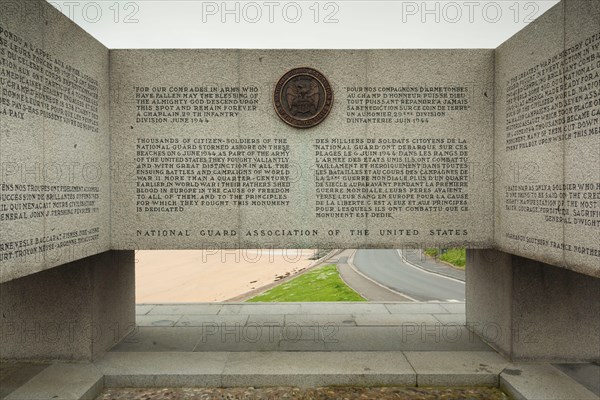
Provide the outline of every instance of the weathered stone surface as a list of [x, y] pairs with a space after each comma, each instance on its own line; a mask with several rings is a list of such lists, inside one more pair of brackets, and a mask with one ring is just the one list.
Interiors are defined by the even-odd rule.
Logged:
[[0, 159], [2, 163], [0, 188], [0, 283], [108, 250], [110, 245], [109, 216], [110, 203], [109, 174], [109, 115], [108, 50], [44, 0], [28, 2], [26, 11], [15, 3], [3, 2], [0, 17], [1, 38], [0, 49], [4, 68], [11, 73], [3, 77], [0, 111]]
[[7, 396], [5, 400], [46, 400], [51, 399], [74, 400], [94, 400], [104, 387], [104, 376], [94, 364], [62, 364], [58, 363], [49, 366], [20, 387]]
[[222, 386], [229, 387], [252, 385], [260, 386], [285, 385], [293, 385], [303, 387], [315, 387], [329, 385], [372, 385], [377, 382], [387, 385], [413, 385], [417, 382], [414, 371], [402, 352], [388, 352], [384, 353], [372, 352], [303, 352], [297, 353], [287, 352], [269, 353], [252, 352], [246, 353], [231, 354], [224, 368]]
[[597, 61], [600, 51], [600, 3], [586, 0], [569, 0], [560, 3], [505, 43], [496, 50], [496, 80], [497, 86], [495, 116], [495, 162], [498, 168], [495, 181], [496, 213], [495, 246], [501, 250], [594, 276], [600, 276], [600, 200], [600, 134], [599, 130], [600, 106], [597, 101], [600, 66]]
[[[565, 49], [578, 49], [576, 61], [572, 61], [570, 65], [577, 65], [576, 69], [565, 72], [565, 81], [578, 83], [571, 89], [566, 91], [570, 100], [576, 92], [575, 111], [567, 115], [574, 117], [569, 122], [580, 136], [576, 138], [564, 141], [564, 184], [578, 183], [577, 190], [567, 189], [569, 197], [574, 203], [569, 207], [570, 216], [564, 224], [563, 232], [565, 245], [571, 245], [564, 253], [564, 266], [569, 269], [586, 274], [600, 277], [600, 101], [600, 61], [600, 2], [577, 0], [565, 2], [565, 28], [564, 33]], [[582, 181], [593, 185], [582, 190], [579, 185]], [[571, 199], [574, 194], [580, 195]]]
[[537, 399], [547, 399], [566, 400], [568, 399], [597, 400], [599, 397], [551, 365], [547, 364], [510, 364], [500, 375], [500, 388], [513, 398], [518, 400]]
[[206, 354], [177, 352], [171, 353], [119, 353], [111, 352], [96, 364], [99, 370], [104, 374], [106, 387], [154, 387], [158, 386], [179, 387], [204, 386], [220, 386], [222, 373], [228, 358], [228, 353], [221, 353], [217, 352]]
[[[128, 167], [114, 184], [112, 240], [114, 248], [283, 247], [385, 247], [412, 244], [468, 243], [472, 247], [490, 247], [492, 235], [492, 181], [481, 176], [469, 179], [469, 166], [480, 168], [492, 158], [492, 87], [493, 51], [481, 50], [436, 51], [227, 50], [111, 50], [111, 83], [116, 87], [111, 124], [113, 165]], [[328, 118], [314, 128], [304, 130], [288, 126], [279, 119], [272, 106], [273, 86], [281, 75], [299, 64], [316, 68], [327, 77], [335, 92], [334, 106]], [[222, 179], [239, 178], [241, 189]], [[174, 192], [185, 189], [191, 192], [185, 199]], [[365, 107], [379, 107], [376, 114]]]
[[222, 352], [204, 353], [110, 353], [96, 364], [105, 377], [106, 387], [155, 387], [161, 385], [171, 387], [187, 387], [210, 386], [231, 387], [249, 385], [256, 387], [271, 386], [282, 384], [312, 387], [324, 385], [371, 385], [377, 383], [385, 385], [414, 385], [416, 381], [414, 371], [401, 352], [378, 353], [374, 352], [330, 352], [326, 353], [304, 352], [255, 352], [233, 353]]
[[577, 361], [596, 361], [600, 359], [600, 320], [596, 317], [600, 312], [600, 279], [521, 257], [493, 251], [470, 250], [474, 261], [473, 266], [467, 269], [467, 326], [495, 348], [513, 360], [536, 360], [572, 362]]
[[134, 268], [132, 251], [111, 251], [4, 283], [0, 285], [0, 330], [2, 334], [0, 345], [0, 358], [6, 360], [92, 360], [116, 344], [135, 327]]
[[20, 387], [43, 370], [48, 367], [48, 364], [38, 363], [10, 362], [0, 362], [0, 398], [5, 399], [8, 395]]
[[407, 358], [417, 374], [417, 385], [422, 386], [449, 386], [476, 385], [497, 387], [498, 383], [498, 376], [508, 363], [504, 358], [494, 352], [458, 352], [446, 351], [442, 352], [426, 351], [424, 352], [404, 352]]
[[467, 250], [469, 264], [466, 269], [467, 276], [466, 283], [466, 318], [467, 326], [494, 346], [498, 350], [506, 354], [510, 353], [512, 342], [510, 331], [512, 327], [512, 318], [511, 311], [514, 300], [512, 294], [513, 281], [512, 266], [512, 259], [510, 254], [493, 250], [485, 250], [477, 251]]

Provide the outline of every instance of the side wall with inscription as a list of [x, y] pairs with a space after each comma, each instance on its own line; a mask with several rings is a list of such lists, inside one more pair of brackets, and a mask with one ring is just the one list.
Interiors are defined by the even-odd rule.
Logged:
[[[118, 50], [110, 52], [112, 97], [111, 131], [113, 168], [118, 171], [113, 186], [112, 243], [114, 249], [155, 249], [264, 247], [293, 248], [318, 247], [387, 247], [461, 244], [480, 249], [493, 246], [493, 50], [317, 50]], [[273, 106], [273, 90], [280, 77], [295, 67], [315, 67], [331, 82], [335, 100], [329, 116], [318, 126], [308, 129], [292, 128], [278, 118]]]
[[108, 250], [110, 245], [109, 216], [110, 202], [109, 173], [109, 141], [108, 50], [46, 2], [40, 1], [27, 2], [26, 7], [14, 2], [4, 2], [0, 20], [0, 197], [0, 283]]
[[560, 3], [496, 50], [496, 56], [495, 159], [497, 166], [495, 193], [496, 199], [495, 245], [498, 249], [594, 276], [600, 276], [600, 1], [568, 0]]
[[[0, 312], [0, 331], [4, 333], [0, 345], [0, 359], [5, 360], [94, 360], [120, 341], [135, 325], [135, 271], [133, 251], [110, 252], [110, 208], [109, 57], [107, 49], [44, 0], [19, 2], [0, 2]], [[93, 326], [94, 338], [90, 340], [89, 328]], [[52, 339], [46, 336], [49, 326]]]

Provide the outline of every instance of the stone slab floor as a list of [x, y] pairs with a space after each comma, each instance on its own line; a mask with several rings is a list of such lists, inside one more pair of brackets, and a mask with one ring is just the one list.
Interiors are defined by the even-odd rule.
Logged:
[[[564, 371], [549, 364], [512, 364], [466, 329], [464, 303], [384, 303], [246, 303], [146, 304], [137, 306], [137, 328], [123, 341], [92, 364], [74, 364], [54, 363], [35, 372], [28, 366], [30, 373], [19, 385], [3, 382], [9, 389], [2, 392], [5, 400], [72, 399], [93, 399], [105, 389], [103, 396], [136, 399], [122, 388], [158, 388], [163, 397], [152, 397], [146, 390], [144, 399], [190, 399], [182, 394], [207, 390], [218, 396], [201, 398], [234, 398], [214, 388], [236, 388], [233, 393], [281, 388], [289, 394], [326, 386], [369, 386], [388, 395], [394, 391], [380, 387], [403, 387], [407, 390], [428, 387], [474, 387], [499, 388], [516, 399], [599, 400], [598, 396]], [[347, 398], [369, 398], [374, 393], [348, 388]], [[439, 398], [454, 399], [453, 394], [466, 392], [449, 391]], [[322, 390], [310, 398], [325, 398]], [[591, 370], [584, 368], [589, 379]]]
[[465, 303], [247, 303], [207, 303], [203, 304], [179, 304], [137, 305], [137, 330], [114, 348], [113, 352], [145, 352], [178, 351], [190, 352], [225, 351], [231, 352], [248, 351], [409, 351], [492, 351], [489, 347], [465, 328]]

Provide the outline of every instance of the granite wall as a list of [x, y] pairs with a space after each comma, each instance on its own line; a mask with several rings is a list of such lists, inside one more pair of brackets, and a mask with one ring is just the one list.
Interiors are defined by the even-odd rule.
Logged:
[[[493, 50], [114, 50], [110, 55], [113, 92], [111, 116], [112, 164], [121, 171], [113, 186], [112, 245], [115, 249], [264, 248], [323, 248], [362, 247], [379, 248], [463, 245], [484, 249], [493, 245]], [[325, 75], [333, 88], [335, 101], [327, 119], [311, 129], [296, 129], [281, 121], [273, 107], [274, 86], [288, 70], [308, 65]]]
[[568, 0], [560, 3], [497, 49], [496, 54], [495, 159], [498, 168], [495, 187], [495, 247], [503, 251], [570, 269], [577, 272], [600, 277], [600, 1]]
[[20, 4], [16, 2], [2, 2], [0, 16], [0, 78], [2, 90], [0, 94], [0, 283], [108, 250], [110, 246], [109, 123], [108, 50], [46, 2], [41, 0]]

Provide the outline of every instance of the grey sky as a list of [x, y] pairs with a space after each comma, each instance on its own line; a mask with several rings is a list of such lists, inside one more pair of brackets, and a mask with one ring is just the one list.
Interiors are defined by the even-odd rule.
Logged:
[[49, 1], [109, 48], [495, 48], [559, 1], [557, 0], [532, 1], [520, 0], [471, 1], [467, 0], [365, 1], [352, 0], [336, 1], [247, 1], [151, 0], [135, 1], [98, 0], [94, 1]]

